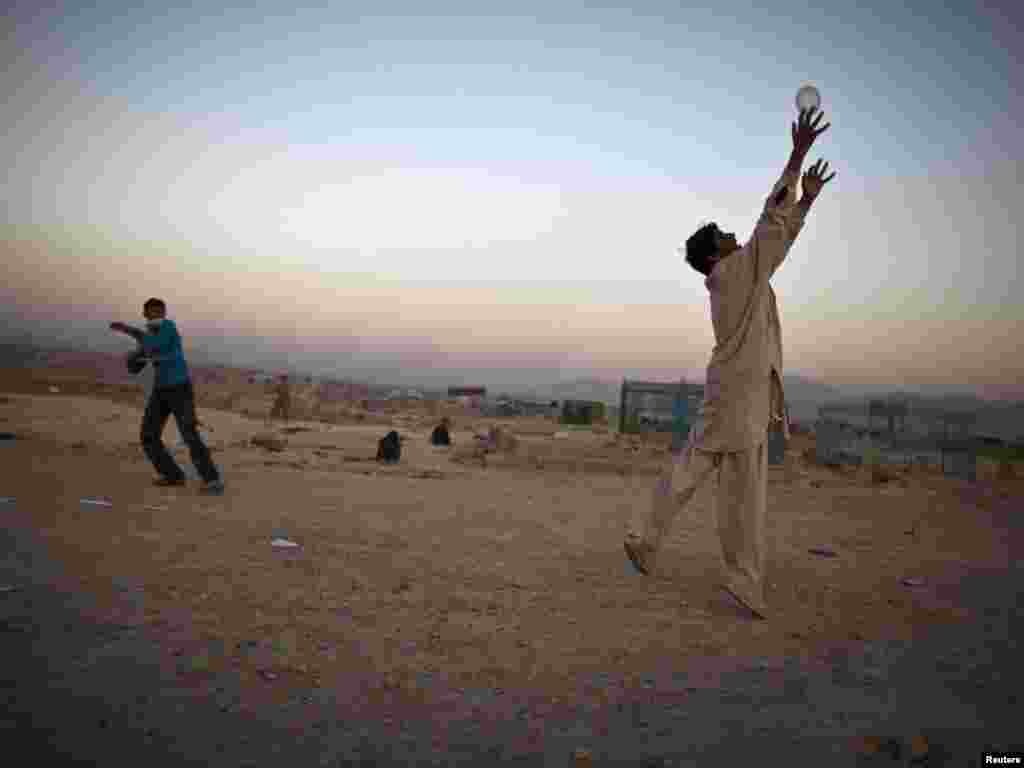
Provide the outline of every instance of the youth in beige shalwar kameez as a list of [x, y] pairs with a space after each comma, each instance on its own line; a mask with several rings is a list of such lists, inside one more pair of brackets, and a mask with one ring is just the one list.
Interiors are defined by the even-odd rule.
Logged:
[[[781, 331], [775, 295], [769, 280], [781, 264], [802, 227], [805, 213], [796, 204], [797, 172], [785, 172], [774, 187], [749, 242], [715, 264], [707, 281], [716, 343], [707, 371], [704, 400], [684, 451], [656, 485], [651, 512], [641, 534], [657, 553], [674, 518], [699, 488], [713, 474], [717, 481], [715, 503], [727, 584], [764, 601], [765, 527], [767, 468], [767, 434], [770, 421], [780, 422], [785, 437], [790, 437], [781, 379], [782, 364]], [[775, 202], [783, 187], [787, 188], [780, 202]]]

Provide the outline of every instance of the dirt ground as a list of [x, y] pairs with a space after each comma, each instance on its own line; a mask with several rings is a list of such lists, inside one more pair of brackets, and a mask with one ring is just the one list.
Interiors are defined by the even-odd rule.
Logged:
[[[229, 490], [219, 499], [198, 496], [194, 478], [188, 488], [157, 489], [138, 442], [142, 400], [101, 393], [31, 390], [13, 376], [9, 387], [0, 379], [0, 430], [18, 436], [6, 443], [0, 496], [17, 498], [53, 551], [99, 600], [113, 602], [118, 580], [131, 573], [153, 623], [187, 615], [193, 640], [179, 650], [199, 676], [233, 668], [245, 680], [277, 679], [270, 696], [285, 696], [289, 686], [327, 686], [338, 677], [367, 666], [387, 673], [391, 685], [415, 696], [417, 675], [440, 672], [465, 684], [509, 688], [524, 684], [562, 698], [596, 670], [638, 677], [656, 668], [670, 674], [695, 656], [768, 658], [809, 654], [830, 643], [881, 638], [909, 638], [933, 626], [966, 621], [967, 613], [932, 587], [951, 566], [1007, 567], [1012, 556], [985, 512], [992, 499], [1024, 496], [1020, 475], [971, 484], [917, 471], [877, 484], [862, 472], [838, 472], [807, 461], [814, 438], [793, 438], [783, 466], [770, 469], [768, 599], [776, 615], [768, 622], [750, 621], [718, 597], [719, 553], [709, 487], [678, 517], [655, 577], [633, 575], [622, 552], [622, 534], [647, 511], [656, 473], [671, 459], [663, 448], [583, 430], [552, 437], [557, 427], [544, 421], [500, 421], [520, 439], [516, 455], [491, 457], [486, 465], [452, 461], [452, 452], [428, 446], [431, 421], [422, 414], [399, 414], [390, 419], [406, 440], [400, 464], [384, 468], [371, 461], [384, 424], [291, 423], [283, 452], [254, 447], [250, 439], [267, 430], [261, 420], [206, 407], [199, 414]], [[472, 441], [471, 433], [498, 421], [456, 422], [455, 446]], [[270, 546], [276, 536], [301, 545], [283, 552]], [[812, 547], [829, 547], [838, 555], [828, 559], [808, 553]], [[164, 434], [169, 447], [179, 440], [173, 423]], [[100, 497], [112, 506], [84, 505], [80, 499]], [[188, 468], [187, 451], [179, 448], [175, 457]], [[923, 579], [921, 586], [906, 586], [904, 578]]]

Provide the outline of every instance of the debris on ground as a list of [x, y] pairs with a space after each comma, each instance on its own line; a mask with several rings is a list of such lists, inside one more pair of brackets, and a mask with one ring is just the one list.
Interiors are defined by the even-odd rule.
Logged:
[[910, 577], [904, 578], [901, 582], [904, 586], [911, 587], [919, 587], [924, 586], [925, 582], [924, 579], [916, 577]]
[[283, 452], [287, 445], [287, 441], [279, 436], [269, 433], [262, 433], [252, 437], [250, 442], [253, 446], [260, 447], [273, 452]]
[[282, 538], [276, 538], [271, 541], [271, 547], [282, 549], [292, 549], [300, 547], [298, 543]]
[[14, 433], [6, 432], [0, 432], [0, 441], [12, 441], [18, 438]]
[[837, 553], [833, 550], [829, 548], [825, 547], [816, 547], [808, 550], [809, 553], [823, 557], [830, 558], [837, 557]]
[[409, 473], [409, 477], [420, 479], [444, 479], [445, 475], [441, 470], [426, 469], [424, 470], [417, 470]]
[[15, 501], [15, 497], [0, 497], [0, 504], [14, 503]]
[[81, 504], [97, 506], [111, 507], [113, 506], [112, 502], [107, 500], [96, 498], [84, 498], [79, 500]]

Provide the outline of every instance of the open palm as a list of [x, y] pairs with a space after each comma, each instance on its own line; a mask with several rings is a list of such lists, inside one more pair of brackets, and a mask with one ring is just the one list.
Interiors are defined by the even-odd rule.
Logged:
[[803, 175], [802, 179], [803, 193], [812, 198], [816, 198], [824, 186], [836, 176], [835, 171], [825, 177], [829, 165], [828, 162], [824, 162], [823, 159], [818, 159]]

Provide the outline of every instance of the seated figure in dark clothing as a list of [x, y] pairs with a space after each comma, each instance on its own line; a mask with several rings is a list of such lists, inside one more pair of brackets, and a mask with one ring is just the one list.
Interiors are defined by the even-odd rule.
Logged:
[[400, 461], [401, 443], [401, 439], [396, 431], [391, 431], [383, 438], [378, 442], [378, 450], [376, 460], [388, 463], [394, 463]]
[[431, 444], [435, 446], [447, 446], [451, 445], [451, 441], [449, 429], [450, 427], [450, 420], [446, 417], [442, 419], [441, 423], [434, 428], [430, 440]]

